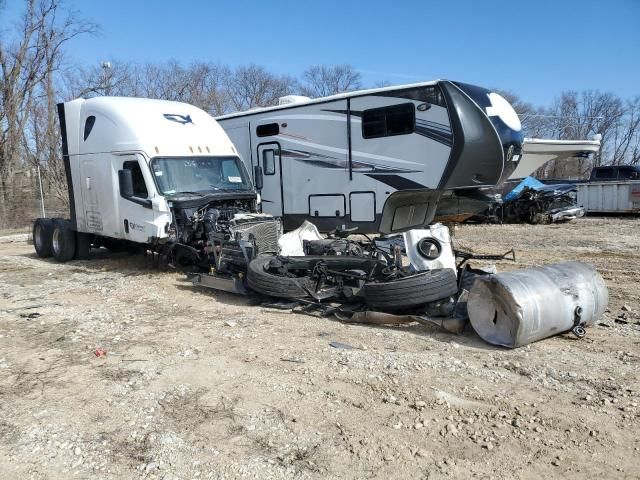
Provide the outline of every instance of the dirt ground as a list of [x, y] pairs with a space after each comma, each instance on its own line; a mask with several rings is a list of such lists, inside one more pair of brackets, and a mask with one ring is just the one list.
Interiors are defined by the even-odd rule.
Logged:
[[[498, 253], [515, 246], [518, 263], [499, 262], [499, 271], [566, 260], [579, 260], [595, 265], [609, 285], [610, 309], [582, 341], [567, 333], [514, 351], [487, 345], [468, 327], [463, 335], [455, 336], [427, 326], [377, 327], [343, 324], [338, 321], [265, 309], [249, 298], [191, 288], [179, 273], [156, 270], [148, 258], [98, 252], [92, 260], [60, 264], [39, 259], [25, 242], [0, 242], [0, 478], [9, 479], [373, 478], [636, 478], [640, 478], [640, 267], [640, 219], [590, 218], [559, 226], [458, 226], [455, 241], [480, 253]], [[354, 348], [331, 348], [333, 340]], [[106, 356], [96, 357], [98, 347], [107, 351]]]

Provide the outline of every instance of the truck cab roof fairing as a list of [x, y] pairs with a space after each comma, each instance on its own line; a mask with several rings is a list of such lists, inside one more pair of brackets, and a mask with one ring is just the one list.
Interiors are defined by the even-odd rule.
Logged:
[[[157, 155], [168, 156], [236, 155], [235, 148], [224, 131], [212, 117], [201, 109], [185, 103], [153, 99], [126, 97], [95, 97], [88, 99], [78, 99], [64, 103], [65, 117], [65, 126], [68, 138], [68, 154], [73, 155], [114, 151], [143, 151], [149, 158]], [[93, 126], [89, 132], [85, 128], [85, 122], [92, 117]]]

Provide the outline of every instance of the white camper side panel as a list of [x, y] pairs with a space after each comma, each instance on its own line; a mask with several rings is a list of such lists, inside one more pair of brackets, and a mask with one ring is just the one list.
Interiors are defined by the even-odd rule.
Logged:
[[[349, 178], [348, 140], [347, 132], [346, 99], [322, 104], [302, 105], [297, 107], [251, 116], [251, 141], [253, 148], [254, 166], [257, 158], [263, 168], [265, 186], [262, 197], [269, 202], [280, 202], [284, 207], [284, 216], [309, 217], [334, 217], [337, 223], [344, 223], [348, 212], [345, 198], [351, 187], [352, 183]], [[267, 146], [279, 144], [281, 171], [277, 186], [269, 187], [271, 179], [262, 159], [258, 154]], [[339, 196], [339, 208], [332, 204], [324, 208], [321, 199], [329, 203], [332, 195]], [[226, 129], [228, 124], [223, 120], [220, 124]], [[314, 201], [310, 199], [317, 195], [323, 195]], [[263, 209], [269, 207], [265, 202]]]
[[[264, 209], [277, 215], [283, 214], [286, 228], [294, 228], [308, 217], [324, 230], [343, 224], [351, 224], [374, 231], [380, 219], [387, 198], [397, 190], [433, 189], [438, 187], [450, 157], [453, 139], [448, 112], [439, 89], [434, 86], [426, 86], [371, 95], [310, 103], [219, 119], [220, 124], [230, 136], [240, 151], [245, 152], [249, 143], [251, 152], [251, 165], [261, 165], [265, 174], [265, 185], [262, 193]], [[376, 109], [392, 108], [384, 120], [391, 126], [397, 105], [406, 115], [407, 130], [399, 133], [389, 127], [384, 135], [370, 136], [365, 133], [362, 117], [373, 110], [375, 120]], [[265, 171], [263, 155], [269, 145], [280, 153], [275, 178]], [[344, 198], [344, 206], [336, 209], [333, 204], [321, 209], [319, 200], [309, 201], [315, 195], [334, 196]], [[244, 130], [238, 127], [240, 121], [250, 125], [250, 139], [243, 135]], [[334, 212], [330, 218], [325, 212]]]
[[[417, 89], [410, 93], [402, 91], [370, 96], [351, 98], [351, 121], [352, 159], [355, 174], [365, 175], [387, 184], [395, 190], [423, 188], [433, 189], [437, 188], [447, 165], [453, 142], [453, 138], [447, 110], [445, 106], [427, 102], [431, 89]], [[391, 124], [393, 120], [403, 116], [408, 119], [411, 114], [415, 115], [415, 127], [406, 133], [395, 133]], [[376, 128], [376, 121], [379, 121], [380, 129]]]
[[253, 178], [253, 170], [251, 162], [251, 146], [249, 134], [249, 124], [248, 119], [243, 119], [231, 120], [229, 122], [224, 128], [229, 138], [233, 144], [239, 156], [243, 162]]

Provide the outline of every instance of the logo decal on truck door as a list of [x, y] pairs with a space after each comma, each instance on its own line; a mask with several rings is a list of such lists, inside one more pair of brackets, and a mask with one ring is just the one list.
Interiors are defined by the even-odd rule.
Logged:
[[168, 120], [176, 122], [184, 125], [189, 123], [194, 124], [190, 115], [168, 114], [163, 114], [164, 118]]

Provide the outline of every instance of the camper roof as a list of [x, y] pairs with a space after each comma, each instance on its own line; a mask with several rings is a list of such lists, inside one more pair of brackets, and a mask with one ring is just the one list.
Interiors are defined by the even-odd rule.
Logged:
[[254, 108], [244, 111], [223, 115], [215, 118], [221, 120], [266, 112], [298, 107], [302, 105], [309, 105], [321, 103], [343, 99], [382, 93], [419, 87], [430, 86], [435, 85], [443, 80], [438, 80], [401, 85], [361, 90], [343, 93], [330, 96], [316, 98], [306, 101], [268, 107]]

